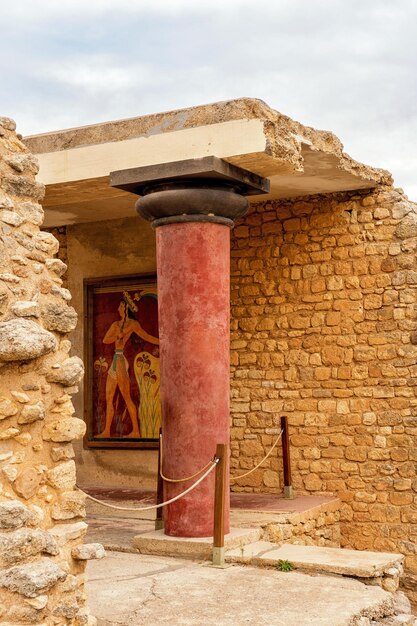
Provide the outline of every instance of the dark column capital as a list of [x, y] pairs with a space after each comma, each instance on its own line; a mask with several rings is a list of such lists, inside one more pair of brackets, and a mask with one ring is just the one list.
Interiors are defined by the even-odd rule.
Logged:
[[257, 175], [232, 165], [216, 157], [202, 158], [112, 172], [110, 178], [110, 185], [141, 196], [136, 203], [136, 210], [143, 217], [152, 222], [154, 226], [160, 226], [168, 223], [190, 221], [212, 221], [232, 226], [234, 220], [244, 215], [249, 205], [247, 196], [267, 193], [269, 189], [269, 181]]

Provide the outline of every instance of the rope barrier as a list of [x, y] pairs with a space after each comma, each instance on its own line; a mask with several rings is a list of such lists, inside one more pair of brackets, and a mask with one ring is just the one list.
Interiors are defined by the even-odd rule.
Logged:
[[282, 435], [284, 429], [281, 429], [281, 430], [275, 442], [269, 451], [263, 459], [253, 468], [247, 472], [241, 475], [237, 476], [230, 476], [231, 481], [240, 479], [245, 477], [251, 474], [263, 464], [271, 454], [277, 445]]
[[105, 507], [117, 510], [140, 512], [150, 510], [157, 509], [170, 504], [178, 500], [186, 495], [199, 485], [210, 473], [215, 468], [219, 461], [217, 458], [210, 461], [210, 466], [204, 474], [194, 483], [184, 491], [167, 501], [158, 504], [140, 508], [132, 507], [125, 507], [109, 504], [95, 498], [82, 490], [77, 485], [77, 488], [85, 494], [87, 498]]
[[192, 475], [184, 478], [178, 479], [172, 479], [165, 476], [164, 475], [162, 470], [163, 460], [162, 437], [162, 432], [160, 435], [160, 463], [159, 470], [161, 478], [166, 482], [171, 483], [179, 483], [186, 482], [195, 478], [207, 469], [211, 464], [214, 460], [211, 460], [202, 468], [196, 472]]

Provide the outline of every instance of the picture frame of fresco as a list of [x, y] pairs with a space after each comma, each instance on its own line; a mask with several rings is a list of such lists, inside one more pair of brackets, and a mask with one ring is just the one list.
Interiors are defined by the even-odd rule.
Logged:
[[85, 443], [86, 447], [105, 448], [157, 448], [161, 419], [157, 291], [155, 274], [89, 280], [84, 280], [85, 306], [85, 346], [86, 366], [85, 389], [85, 417], [87, 424]]

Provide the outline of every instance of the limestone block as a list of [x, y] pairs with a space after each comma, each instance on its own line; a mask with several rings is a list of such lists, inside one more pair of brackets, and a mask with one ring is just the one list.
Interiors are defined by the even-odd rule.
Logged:
[[0, 397], [0, 420], [2, 420], [8, 417], [15, 415], [18, 411], [18, 409], [16, 405], [10, 400], [4, 397]]
[[50, 413], [58, 413], [65, 416], [72, 416], [75, 411], [70, 395], [65, 394], [65, 398], [61, 403], [61, 399], [57, 399], [52, 409], [50, 409]]
[[14, 274], [10, 272], [4, 272], [0, 274], [0, 280], [6, 282], [10, 283], [14, 283], [16, 284], [20, 282], [20, 278]]
[[24, 221], [26, 221], [36, 225], [42, 225], [44, 217], [44, 212], [42, 206], [36, 203], [30, 202], [22, 202], [16, 206], [16, 211], [20, 214]]
[[7, 465], [2, 468], [2, 472], [10, 482], [14, 482], [16, 479], [18, 474], [18, 470], [15, 466], [11, 465]]
[[7, 440], [13, 438], [18, 435], [20, 434], [20, 430], [16, 428], [12, 427], [10, 427], [4, 430], [0, 431], [0, 440]]
[[49, 531], [53, 536], [57, 542], [59, 546], [65, 546], [69, 542], [78, 539], [84, 535], [87, 531], [88, 525], [84, 522], [77, 522], [75, 523], [63, 524], [59, 524], [49, 529]]
[[3, 188], [6, 193], [17, 196], [25, 196], [35, 200], [41, 200], [45, 194], [45, 188], [43, 184], [35, 181], [30, 177], [22, 175], [18, 175], [14, 176], [3, 177]]
[[42, 558], [35, 562], [13, 567], [0, 573], [0, 586], [8, 589], [9, 591], [17, 593], [29, 598], [34, 598], [52, 588], [57, 582], [65, 580], [68, 574], [48, 558]]
[[48, 596], [46, 595], [40, 595], [34, 598], [26, 599], [23, 601], [30, 606], [31, 606], [37, 610], [41, 610], [45, 608], [48, 602]]
[[59, 591], [65, 593], [71, 592], [72, 591], [76, 591], [80, 585], [82, 576], [79, 577], [75, 575], [69, 574], [64, 582], [60, 583], [59, 586]]
[[51, 486], [59, 490], [68, 490], [73, 488], [75, 484], [76, 480], [76, 470], [75, 463], [72, 459], [68, 461], [60, 464], [54, 468], [46, 472], [46, 476], [48, 481]]
[[417, 237], [417, 215], [414, 213], [410, 213], [404, 217], [397, 227], [395, 232], [396, 236], [402, 239], [406, 239], [414, 237]]
[[101, 559], [105, 557], [106, 553], [102, 545], [97, 543], [90, 544], [84, 544], [74, 547], [71, 552], [72, 558], [76, 560], [86, 560]]
[[45, 441], [62, 442], [70, 442], [75, 439], [81, 439], [84, 435], [86, 431], [86, 426], [85, 422], [77, 418], [68, 418], [64, 419], [59, 419], [48, 422], [44, 427], [42, 432], [42, 436]]
[[19, 226], [22, 222], [23, 221], [21, 217], [16, 213], [15, 212], [4, 209], [0, 211], [0, 220], [9, 225], [14, 226]]
[[55, 273], [59, 276], [62, 276], [67, 270], [67, 266], [62, 260], [53, 258], [55, 259], [48, 259], [46, 262], [46, 268]]
[[277, 473], [271, 470], [267, 470], [264, 472], [263, 481], [265, 486], [268, 487], [278, 487], [280, 486], [279, 481], [279, 477]]
[[33, 529], [23, 528], [14, 532], [0, 533], [0, 562], [2, 567], [13, 565], [30, 557], [42, 553], [57, 555], [59, 550], [55, 540], [48, 532], [38, 529]]
[[20, 473], [14, 483], [14, 488], [17, 494], [26, 499], [33, 497], [36, 493], [40, 485], [41, 479], [39, 473], [32, 467], [27, 467]]
[[56, 605], [52, 613], [56, 616], [61, 616], [68, 620], [73, 620], [77, 616], [79, 612], [79, 608], [78, 604], [74, 601], [70, 601], [66, 602], [62, 602]]
[[4, 159], [7, 164], [15, 171], [21, 173], [26, 171], [31, 173], [35, 175], [39, 172], [39, 164], [37, 158], [31, 154], [13, 154]]
[[240, 451], [243, 456], [253, 457], [254, 456], [259, 456], [264, 457], [264, 450], [262, 444], [257, 440], [246, 440], [241, 443]]
[[45, 417], [45, 407], [43, 401], [38, 401], [37, 403], [31, 404], [26, 404], [23, 408], [18, 418], [18, 424], [27, 424], [32, 423], [39, 420], [43, 420]]
[[34, 607], [26, 606], [19, 604], [11, 607], [10, 608], [5, 615], [6, 621], [2, 621], [2, 625], [7, 626], [11, 626], [17, 624], [39, 624], [39, 620], [40, 616], [38, 612]]
[[5, 116], [1, 116], [0, 119], [0, 126], [10, 131], [15, 131], [16, 127], [16, 124], [14, 120]]
[[53, 285], [51, 289], [51, 293], [60, 297], [67, 302], [68, 302], [72, 299], [72, 295], [70, 291], [66, 288]]
[[67, 306], [69, 305], [53, 302], [49, 302], [42, 310], [42, 319], [46, 329], [52, 331], [56, 331], [62, 333], [67, 333], [75, 329], [77, 322], [77, 314], [73, 307]]
[[382, 588], [391, 593], [395, 593], [398, 590], [399, 582], [398, 578], [383, 578], [382, 581]]
[[25, 525], [30, 521], [32, 514], [31, 512], [24, 504], [17, 500], [11, 500], [9, 501], [0, 502], [0, 529], [7, 530], [18, 529]]
[[10, 392], [13, 398], [18, 402], [24, 404], [30, 401], [30, 398], [26, 393], [17, 391], [12, 391]]
[[72, 445], [70, 444], [57, 447], [53, 447], [51, 450], [51, 457], [54, 462], [58, 462], [62, 460], [67, 460], [72, 459], [76, 456]]
[[36, 505], [31, 505], [30, 507], [31, 513], [31, 517], [29, 521], [29, 525], [35, 527], [36, 527], [40, 526], [45, 518], [45, 514], [44, 510], [40, 507]]
[[403, 591], [397, 591], [394, 596], [394, 611], [398, 614], [411, 614], [411, 604], [409, 599]]
[[77, 517], [86, 517], [85, 506], [85, 495], [80, 491], [69, 491], [61, 494], [59, 501], [52, 506], [51, 517], [55, 520], [68, 520]]
[[[82, 360], [78, 357], [71, 357], [66, 359], [57, 367], [51, 368], [46, 377], [47, 381], [62, 384], [66, 386], [72, 386], [79, 382], [84, 377], [84, 366]], [[1, 332], [0, 337], [1, 339]]]
[[1, 191], [0, 192], [0, 208], [5, 209], [13, 209], [14, 205], [10, 197], [6, 195]]
[[24, 319], [14, 319], [0, 323], [0, 361], [25, 361], [37, 358], [46, 354], [56, 349], [57, 345], [55, 337], [49, 332], [33, 321]]
[[15, 436], [14, 439], [19, 443], [24, 446], [26, 446], [32, 441], [32, 437], [30, 433], [24, 432], [26, 433], [21, 433]]
[[38, 231], [34, 237], [35, 243], [35, 247], [44, 252], [46, 252], [51, 256], [57, 253], [59, 249], [59, 242], [53, 234], [49, 232], [43, 231]]
[[40, 313], [40, 309], [38, 303], [34, 301], [20, 301], [14, 303], [11, 307], [11, 312], [15, 315], [19, 317], [39, 317]]

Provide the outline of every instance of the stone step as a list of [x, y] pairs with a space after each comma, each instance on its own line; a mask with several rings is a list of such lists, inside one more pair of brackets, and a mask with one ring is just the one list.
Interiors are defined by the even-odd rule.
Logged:
[[[195, 538], [190, 538], [174, 537], [165, 535], [163, 530], [157, 530], [136, 535], [133, 540], [133, 546], [140, 554], [156, 555], [208, 560], [212, 559], [213, 541], [213, 537]], [[259, 528], [231, 528], [229, 534], [225, 535], [225, 551], [231, 551], [238, 547], [257, 542], [260, 538], [263, 530]]]
[[278, 565], [280, 561], [289, 561], [298, 570], [340, 575], [363, 579], [374, 579], [375, 584], [379, 584], [390, 591], [394, 591], [398, 586], [399, 577], [402, 573], [404, 557], [402, 554], [350, 550], [346, 549], [311, 546], [288, 544], [279, 545], [266, 541], [259, 541], [226, 552], [226, 562], [244, 563], [256, 566], [273, 567]]

